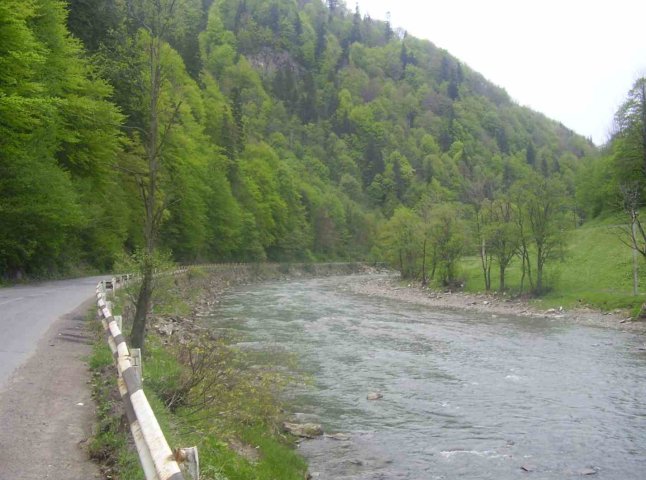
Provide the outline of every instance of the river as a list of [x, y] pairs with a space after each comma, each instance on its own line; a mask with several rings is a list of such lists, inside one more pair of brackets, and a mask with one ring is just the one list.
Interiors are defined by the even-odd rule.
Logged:
[[[212, 328], [239, 331], [244, 337], [243, 348], [293, 352], [304, 370], [312, 377], [312, 386], [294, 392], [294, 407], [304, 420], [315, 419], [328, 432], [344, 432], [350, 440], [339, 440], [327, 437], [301, 442], [300, 451], [308, 459], [314, 479], [532, 479], [591, 478], [625, 480], [646, 478], [646, 354], [643, 336], [611, 329], [570, 324], [558, 319], [515, 318], [451, 311], [438, 311], [410, 303], [351, 293], [349, 286], [360, 277], [342, 276], [261, 284], [239, 288], [226, 293], [212, 318]], [[369, 392], [380, 392], [384, 398], [370, 402], [366, 397]]]

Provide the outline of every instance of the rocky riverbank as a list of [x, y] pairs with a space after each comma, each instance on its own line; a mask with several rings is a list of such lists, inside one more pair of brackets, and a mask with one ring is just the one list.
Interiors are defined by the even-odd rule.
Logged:
[[562, 308], [541, 309], [522, 299], [490, 294], [477, 294], [461, 292], [440, 291], [423, 288], [414, 284], [404, 284], [396, 273], [391, 275], [366, 276], [358, 277], [358, 281], [351, 287], [351, 291], [355, 293], [426, 305], [433, 308], [470, 311], [476, 312], [493, 316], [517, 316], [539, 318], [550, 320], [562, 319], [584, 325], [599, 327], [614, 328], [626, 331], [646, 333], [646, 321], [631, 319], [625, 311], [602, 312], [585, 307], [567, 310]]
[[188, 341], [193, 337], [208, 334], [209, 330], [202, 326], [202, 318], [209, 317], [225, 291], [233, 287], [268, 281], [285, 281], [294, 279], [357, 274], [357, 280], [371, 274], [376, 274], [382, 270], [362, 263], [323, 263], [319, 264], [297, 263], [265, 263], [263, 264], [222, 264], [189, 268], [186, 275], [173, 278], [173, 286], [166, 286], [162, 290], [162, 297], [174, 297], [184, 304], [187, 313], [165, 313], [152, 315], [151, 327], [163, 337], [179, 336], [181, 341]]
[[354, 293], [425, 305], [432, 308], [475, 312], [493, 316], [513, 316], [552, 320], [562, 319], [581, 325], [618, 329], [624, 331], [646, 333], [646, 321], [631, 319], [626, 311], [618, 310], [606, 312], [584, 307], [573, 309], [554, 308], [542, 309], [523, 298], [516, 298], [493, 294], [441, 291], [423, 288], [416, 284], [402, 282], [398, 274], [390, 273], [360, 263], [298, 264], [220, 265], [198, 268], [187, 274], [186, 281], [175, 281], [178, 293], [187, 303], [191, 313], [183, 315], [155, 315], [151, 326], [161, 335], [167, 337], [172, 335], [189, 338], [207, 333], [200, 319], [209, 316], [225, 291], [233, 287], [271, 280], [284, 281], [296, 278], [305, 278], [321, 276], [356, 274], [356, 281], [351, 284], [350, 290]]

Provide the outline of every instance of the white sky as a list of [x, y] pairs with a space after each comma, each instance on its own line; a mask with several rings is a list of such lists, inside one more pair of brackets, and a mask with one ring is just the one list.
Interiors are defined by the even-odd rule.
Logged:
[[[429, 1], [401, 0], [358, 0], [360, 11], [376, 19], [386, 19], [386, 13], [390, 11], [392, 28], [403, 28], [416, 37], [428, 39], [506, 90], [516, 102], [541, 112], [594, 141], [598, 145], [605, 143], [612, 126], [613, 115], [638, 77], [646, 74], [646, 0], [472, 0], [433, 0]], [[345, 0], [349, 9], [354, 10], [354, 0]]]

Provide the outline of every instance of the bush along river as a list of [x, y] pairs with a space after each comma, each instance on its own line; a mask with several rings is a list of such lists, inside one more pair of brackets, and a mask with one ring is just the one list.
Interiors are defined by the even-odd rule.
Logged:
[[298, 421], [320, 423], [328, 434], [299, 444], [301, 453], [308, 459], [313, 479], [536, 479], [589, 478], [630, 480], [646, 478], [646, 354], [643, 335], [607, 328], [591, 327], [556, 318], [505, 317], [482, 313], [436, 310], [423, 305], [353, 293], [351, 288], [362, 276], [339, 276], [326, 278], [293, 280], [240, 287], [225, 294], [209, 321], [211, 328], [241, 331], [246, 342], [239, 345], [247, 350], [292, 352], [312, 380], [312, 385], [294, 390], [292, 404]]

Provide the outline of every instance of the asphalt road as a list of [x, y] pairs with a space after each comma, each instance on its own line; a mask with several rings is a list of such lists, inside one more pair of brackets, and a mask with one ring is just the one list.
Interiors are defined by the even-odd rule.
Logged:
[[82, 303], [94, 295], [97, 283], [107, 277], [87, 277], [78, 279], [48, 282], [38, 284], [12, 287], [0, 289], [0, 390], [6, 384], [7, 380], [17, 367], [24, 363], [35, 351], [38, 343], [50, 326], [60, 317], [72, 311]]

